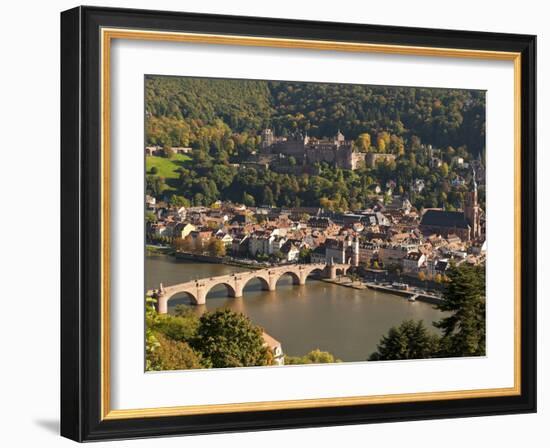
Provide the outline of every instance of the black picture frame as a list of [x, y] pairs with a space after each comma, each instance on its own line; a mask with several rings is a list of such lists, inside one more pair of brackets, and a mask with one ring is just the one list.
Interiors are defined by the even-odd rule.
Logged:
[[[61, 13], [61, 332], [61, 435], [80, 441], [306, 427], [536, 412], [536, 147], [536, 36], [525, 35], [291, 20], [91, 7], [78, 7]], [[105, 420], [101, 418], [101, 250], [100, 246], [101, 226], [100, 80], [100, 31], [102, 27], [240, 35], [279, 38], [352, 42], [512, 52], [521, 53], [521, 324], [521, 395], [513, 396], [314, 408]]]

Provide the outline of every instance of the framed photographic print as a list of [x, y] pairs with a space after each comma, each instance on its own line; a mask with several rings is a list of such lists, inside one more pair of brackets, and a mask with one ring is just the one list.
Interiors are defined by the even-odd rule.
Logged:
[[535, 36], [86, 7], [78, 7], [61, 14], [62, 312], [61, 434], [77, 441], [536, 412], [536, 313]]

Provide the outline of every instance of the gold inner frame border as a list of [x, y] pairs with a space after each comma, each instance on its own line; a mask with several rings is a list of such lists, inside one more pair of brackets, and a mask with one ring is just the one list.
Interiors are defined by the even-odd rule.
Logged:
[[[101, 360], [101, 420], [162, 417], [237, 412], [296, 409], [358, 405], [511, 396], [521, 395], [521, 265], [521, 239], [521, 59], [521, 53], [464, 49], [347, 42], [316, 40], [273, 38], [176, 32], [167, 32], [133, 29], [101, 28], [101, 35], [101, 187], [101, 293], [101, 338], [100, 342]], [[266, 47], [406, 55], [430, 57], [446, 57], [514, 61], [514, 208], [515, 214], [514, 233], [514, 387], [503, 388], [415, 393], [273, 401], [126, 409], [111, 409], [110, 368], [110, 157], [110, 51], [112, 39], [123, 39], [223, 45]]]

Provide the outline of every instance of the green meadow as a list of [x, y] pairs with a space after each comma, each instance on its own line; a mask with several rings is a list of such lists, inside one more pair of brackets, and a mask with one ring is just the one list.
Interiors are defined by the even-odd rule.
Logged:
[[168, 158], [155, 156], [146, 156], [146, 168], [147, 174], [154, 174], [150, 171], [155, 167], [157, 170], [156, 176], [164, 177], [166, 180], [179, 178], [178, 168], [182, 167], [185, 163], [190, 160], [190, 156], [183, 154], [175, 154], [172, 158]]

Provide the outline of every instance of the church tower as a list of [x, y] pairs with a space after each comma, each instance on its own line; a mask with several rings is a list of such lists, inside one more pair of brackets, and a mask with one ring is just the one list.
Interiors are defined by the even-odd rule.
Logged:
[[358, 236], [355, 236], [352, 245], [353, 250], [352, 261], [352, 265], [356, 267], [360, 266], [359, 265], [359, 240]]
[[338, 131], [335, 137], [334, 138], [334, 143], [338, 148], [341, 144], [342, 146], [345, 142], [345, 138], [343, 134], [341, 132], [339, 128]]
[[474, 169], [473, 171], [473, 191], [466, 193], [466, 199], [464, 209], [464, 214], [467, 221], [470, 226], [471, 230], [471, 238], [473, 239], [477, 238], [481, 236], [481, 228], [480, 221], [481, 213], [480, 208], [477, 201], [477, 183], [475, 178], [476, 174]]

